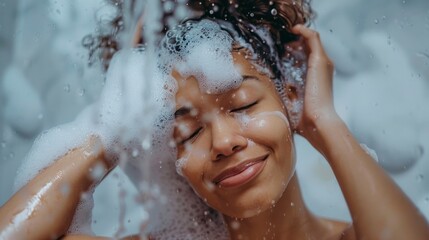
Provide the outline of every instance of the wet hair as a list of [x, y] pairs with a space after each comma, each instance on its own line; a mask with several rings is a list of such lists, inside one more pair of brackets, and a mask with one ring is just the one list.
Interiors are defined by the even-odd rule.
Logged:
[[[265, 66], [269, 67], [277, 78], [280, 73], [278, 68], [275, 63], [275, 59], [282, 58], [285, 53], [285, 44], [297, 40], [297, 36], [291, 32], [291, 28], [297, 24], [309, 24], [313, 18], [314, 14], [310, 5], [310, 0], [206, 0], [202, 1], [194, 0], [188, 0], [186, 4], [191, 9], [200, 13], [199, 19], [207, 18], [218, 20], [223, 20], [232, 24], [236, 32], [251, 45], [255, 52], [263, 61]], [[131, 0], [127, 8], [123, 0], [105, 0], [110, 4], [117, 8], [117, 15], [109, 22], [100, 22], [100, 27], [97, 33], [85, 36], [82, 42], [83, 46], [89, 50], [89, 62], [90, 66], [99, 60], [105, 69], [108, 68], [111, 58], [121, 47], [118, 35], [125, 29], [124, 22], [124, 15], [127, 11], [131, 11], [137, 0]], [[255, 27], [264, 27], [268, 30], [275, 47], [276, 52], [278, 56], [273, 56], [270, 51], [269, 47], [263, 39], [255, 33]], [[162, 19], [163, 27], [159, 34], [165, 34], [169, 29], [167, 21], [173, 13], [164, 11]], [[167, 2], [178, 4], [176, 0], [160, 0], [164, 5]], [[140, 43], [144, 43], [143, 36]]]

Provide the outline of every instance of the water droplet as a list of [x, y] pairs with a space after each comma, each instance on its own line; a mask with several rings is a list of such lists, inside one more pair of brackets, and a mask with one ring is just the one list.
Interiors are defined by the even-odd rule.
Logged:
[[235, 230], [239, 229], [240, 227], [240, 223], [237, 221], [232, 221], [231, 224], [231, 228]]
[[250, 17], [254, 17], [254, 13], [250, 13]]
[[166, 1], [163, 6], [164, 8], [164, 12], [166, 13], [170, 13], [174, 11], [174, 2], [172, 1]]
[[418, 174], [416, 178], [417, 182], [421, 182], [424, 178], [424, 175], [423, 174], [419, 174], [419, 176]]
[[10, 160], [11, 159], [15, 157], [15, 156], [14, 152], [10, 152], [9, 155]]
[[85, 93], [86, 92], [85, 89], [83, 89], [83, 88], [78, 91], [79, 96], [83, 96]]
[[38, 114], [37, 118], [40, 120], [42, 120], [44, 116], [41, 112], [40, 114]]
[[70, 91], [70, 85], [68, 84], [66, 84], [63, 89], [65, 92], [69, 93]]
[[68, 196], [70, 192], [70, 188], [69, 184], [66, 183], [62, 185], [60, 189], [61, 194], [64, 196]]
[[89, 200], [91, 196], [89, 193], [84, 192], [84, 193], [81, 194], [80, 197], [81, 200]]
[[379, 20], [378, 19], [374, 19], [374, 23], [377, 24], [379, 23]]
[[329, 32], [332, 33], [333, 33], [333, 29], [329, 29]]
[[279, 13], [277, 11], [274, 7], [271, 11], [271, 14], [275, 16]]
[[151, 146], [151, 139], [148, 137], [146, 137], [142, 142], [142, 146], [143, 150], [149, 150]]
[[132, 152], [132, 157], [134, 157], [134, 158], [138, 156], [139, 155], [139, 151], [136, 149], [135, 148]]
[[102, 179], [106, 171], [103, 164], [101, 163], [97, 163], [90, 171], [90, 175], [93, 180], [97, 181]]

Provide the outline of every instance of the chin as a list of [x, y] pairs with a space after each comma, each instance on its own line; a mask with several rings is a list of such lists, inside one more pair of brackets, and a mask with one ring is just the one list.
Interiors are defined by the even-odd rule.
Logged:
[[[282, 180], [275, 181], [267, 181], [270, 183], [264, 184], [260, 183], [250, 189], [248, 189], [244, 192], [231, 197], [227, 200], [224, 200], [225, 204], [222, 208], [217, 208], [219, 212], [230, 217], [235, 218], [248, 218], [256, 216], [275, 206], [285, 191], [287, 184], [281, 184]], [[265, 187], [270, 186], [272, 187]]]

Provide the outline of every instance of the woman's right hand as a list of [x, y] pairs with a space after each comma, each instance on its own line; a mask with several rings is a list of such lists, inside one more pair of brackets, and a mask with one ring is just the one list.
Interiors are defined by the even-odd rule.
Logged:
[[93, 136], [82, 145], [69, 151], [39, 173], [36, 177], [31, 180], [9, 199], [0, 209], [0, 239], [50, 239], [59, 237], [65, 234], [70, 225], [82, 195], [100, 182], [115, 165], [113, 161], [107, 161], [104, 157], [104, 149], [98, 137]]

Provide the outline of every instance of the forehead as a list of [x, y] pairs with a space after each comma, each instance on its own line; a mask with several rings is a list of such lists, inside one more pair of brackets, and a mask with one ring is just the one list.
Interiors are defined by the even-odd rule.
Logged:
[[[273, 86], [270, 77], [266, 74], [259, 72], [259, 68], [254, 65], [248, 54], [244, 49], [239, 51], [232, 51], [231, 54], [233, 58], [234, 67], [244, 79], [249, 78], [255, 78], [261, 81], [262, 84], [266, 85]], [[171, 75], [176, 81], [178, 86], [178, 90], [176, 94], [176, 100], [187, 98], [205, 93], [200, 90], [199, 80], [197, 76], [192, 76], [184, 77], [180, 72], [173, 68]], [[212, 94], [215, 96], [221, 95], [226, 93], [234, 89], [229, 89], [219, 94]]]

